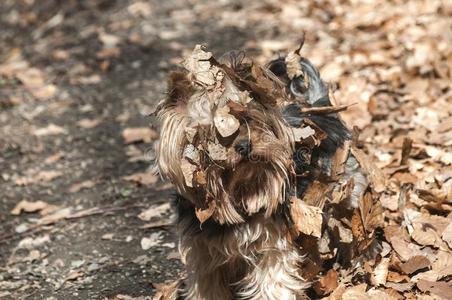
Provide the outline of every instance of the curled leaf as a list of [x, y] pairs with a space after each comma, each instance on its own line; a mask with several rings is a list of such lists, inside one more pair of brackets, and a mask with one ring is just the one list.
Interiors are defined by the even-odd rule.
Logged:
[[239, 128], [240, 127], [240, 123], [233, 115], [229, 114], [230, 110], [229, 106], [225, 106], [217, 109], [215, 113], [214, 120], [215, 127], [216, 127], [221, 136], [226, 137], [230, 136], [236, 132]]

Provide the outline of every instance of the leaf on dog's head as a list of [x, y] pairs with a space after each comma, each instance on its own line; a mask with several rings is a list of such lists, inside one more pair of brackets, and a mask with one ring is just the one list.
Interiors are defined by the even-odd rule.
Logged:
[[223, 106], [225, 107], [218, 108], [215, 113], [214, 120], [215, 127], [216, 127], [221, 136], [226, 137], [230, 136], [236, 132], [239, 128], [240, 126], [240, 122], [233, 115], [229, 114], [230, 110], [229, 106]]
[[294, 128], [296, 127], [292, 128], [292, 130], [294, 135], [295, 141], [301, 141], [307, 138], [312, 136], [316, 133], [314, 129], [309, 126], [304, 126], [306, 127]]
[[215, 161], [222, 161], [227, 159], [227, 149], [221, 145], [216, 143], [208, 142], [208, 153], [210, 158]]
[[291, 217], [294, 223], [295, 228], [299, 233], [303, 233], [307, 235], [311, 235], [319, 238], [321, 235], [322, 222], [323, 220], [322, 214], [322, 210], [318, 207], [308, 205], [301, 200], [295, 197], [291, 197], [291, 206], [290, 211]]
[[208, 207], [206, 209], [196, 208], [195, 212], [196, 216], [200, 222], [202, 224], [210, 218], [213, 214], [215, 210], [216, 206], [216, 202], [213, 200], [212, 200], [208, 203]]
[[250, 96], [248, 91], [240, 91], [239, 94], [240, 102], [244, 105], [246, 105], [253, 100], [252, 99]]
[[287, 71], [287, 73], [290, 79], [292, 79], [299, 76], [303, 74], [303, 72], [301, 68], [300, 61], [301, 58], [299, 54], [294, 51], [295, 52], [291, 52], [286, 56], [285, 60]]
[[205, 85], [210, 86], [214, 85], [218, 80], [217, 73], [219, 72], [219, 68], [215, 66], [212, 66], [209, 60], [212, 58], [212, 53], [204, 51], [201, 45], [196, 45], [193, 51], [189, 57], [187, 57], [183, 63], [183, 65], [192, 75], [198, 82]]

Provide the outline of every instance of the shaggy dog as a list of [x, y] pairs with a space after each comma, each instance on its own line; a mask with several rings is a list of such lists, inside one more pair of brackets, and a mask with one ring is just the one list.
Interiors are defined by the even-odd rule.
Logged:
[[[301, 299], [312, 278], [304, 277], [303, 267], [306, 263], [322, 265], [325, 260], [350, 263], [356, 249], [364, 250], [369, 248], [369, 242], [357, 241], [355, 236], [345, 247], [333, 249], [330, 254], [320, 250], [325, 247], [324, 235], [328, 237], [327, 244], [340, 243], [337, 227], [328, 226], [330, 217], [351, 219], [370, 182], [349, 149], [351, 134], [336, 114], [344, 108], [331, 106], [327, 85], [321, 80], [318, 70], [307, 60], [299, 55], [299, 49], [286, 57], [277, 59], [262, 68], [250, 61], [240, 52], [227, 54], [218, 61], [198, 45], [191, 56], [184, 61], [184, 69], [170, 73], [167, 98], [158, 106], [157, 115], [161, 125], [160, 140], [157, 151], [157, 166], [161, 175], [174, 183], [177, 190], [178, 223], [181, 255], [188, 271], [184, 296], [189, 299], [221, 300], [232, 299]], [[309, 213], [300, 218], [295, 207], [307, 208], [320, 223], [311, 230], [298, 224], [309, 221]], [[314, 240], [314, 246], [305, 245], [309, 240]], [[342, 194], [339, 200], [332, 196]]]

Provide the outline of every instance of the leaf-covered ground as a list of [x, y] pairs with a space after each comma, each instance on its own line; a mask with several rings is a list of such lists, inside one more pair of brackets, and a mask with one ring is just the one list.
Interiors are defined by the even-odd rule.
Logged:
[[380, 260], [363, 265], [363, 273], [369, 277], [368, 284], [355, 285], [344, 277], [338, 283], [332, 273], [322, 281], [333, 291], [332, 299], [382, 298], [387, 299], [448, 299], [452, 293], [452, 92], [452, 6], [450, 1], [219, 1], [111, 1], [4, 0], [0, 5], [0, 299], [126, 299], [130, 297], [153, 297], [157, 284], [180, 277], [181, 265], [176, 251], [175, 238], [170, 222], [172, 214], [167, 204], [172, 192], [171, 186], [150, 175], [149, 168], [157, 135], [147, 115], [164, 95], [166, 74], [198, 43], [205, 43], [218, 56], [231, 49], [248, 49], [249, 55], [262, 63], [296, 46], [303, 30], [307, 33], [303, 54], [319, 67], [324, 78], [331, 83], [337, 105], [356, 103], [342, 115], [348, 124], [359, 128], [361, 145], [388, 178], [387, 188], [381, 200], [385, 213], [384, 249]]

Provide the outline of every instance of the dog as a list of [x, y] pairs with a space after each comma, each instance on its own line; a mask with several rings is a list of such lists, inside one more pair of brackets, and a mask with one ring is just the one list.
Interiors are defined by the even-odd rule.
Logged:
[[[212, 300], [241, 299], [303, 299], [315, 276], [305, 275], [303, 266], [309, 263], [320, 267], [340, 261], [350, 264], [357, 251], [364, 252], [370, 248], [369, 236], [359, 238], [354, 234], [347, 246], [330, 249], [325, 244], [341, 243], [336, 224], [331, 225], [329, 219], [352, 218], [358, 211], [365, 193], [370, 189], [368, 176], [350, 149], [352, 135], [336, 113], [344, 108], [331, 106], [328, 85], [321, 80], [318, 70], [306, 59], [299, 54], [301, 47], [288, 55], [271, 61], [264, 67], [257, 66], [241, 52], [231, 52], [217, 60], [201, 46], [197, 46], [191, 56], [185, 59], [184, 68], [169, 74], [167, 98], [157, 107], [156, 115], [160, 123], [160, 139], [156, 153], [157, 168], [161, 175], [173, 182], [177, 191], [176, 204], [178, 212], [179, 249], [188, 274], [183, 294], [186, 299]], [[302, 202], [323, 212], [315, 234], [308, 235], [304, 228], [298, 228], [294, 207]]]

